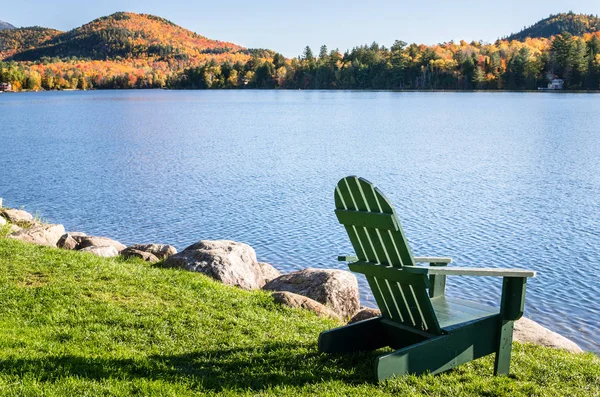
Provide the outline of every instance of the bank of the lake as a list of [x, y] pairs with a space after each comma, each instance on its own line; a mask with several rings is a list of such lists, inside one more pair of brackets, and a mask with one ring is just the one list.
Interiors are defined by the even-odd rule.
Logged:
[[371, 361], [377, 353], [335, 357], [317, 353], [318, 333], [337, 325], [335, 321], [324, 319], [304, 310], [291, 309], [275, 304], [269, 294], [261, 291], [250, 292], [221, 284], [203, 275], [151, 265], [136, 259], [104, 258], [85, 253], [38, 246], [0, 237], [0, 393], [7, 396], [36, 395], [58, 396], [71, 395], [222, 395], [325, 396], [348, 395], [435, 395], [594, 396], [600, 393], [600, 360], [590, 353], [576, 354], [537, 346], [514, 344], [511, 377], [492, 377], [493, 357], [484, 358], [437, 376], [404, 377], [381, 384], [374, 383]]

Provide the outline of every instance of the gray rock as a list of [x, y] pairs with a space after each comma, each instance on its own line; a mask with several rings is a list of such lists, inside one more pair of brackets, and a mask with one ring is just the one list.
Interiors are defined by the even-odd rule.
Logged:
[[10, 232], [12, 233], [16, 233], [21, 231], [24, 230], [24, 229], [19, 226], [14, 224], [10, 224]]
[[4, 209], [0, 209], [0, 214], [8, 221], [12, 223], [27, 222], [33, 222], [34, 218], [33, 215], [28, 212], [23, 210], [13, 209], [6, 209], [2, 208]]
[[320, 303], [307, 297], [289, 292], [274, 292], [272, 295], [276, 303], [282, 304], [294, 308], [301, 308], [312, 311], [319, 316], [333, 319], [338, 321], [342, 321], [342, 318], [332, 310]]
[[582, 353], [583, 351], [576, 343], [561, 335], [546, 328], [534, 321], [524, 317], [515, 322], [513, 340], [522, 343], [532, 343], [538, 345], [566, 350], [575, 353]]
[[55, 247], [59, 239], [65, 232], [64, 225], [42, 224], [36, 224], [26, 229], [22, 228], [10, 234], [9, 237], [15, 239], [35, 244]]
[[348, 323], [349, 324], [350, 324], [361, 321], [371, 318], [381, 316], [381, 312], [379, 309], [367, 308], [362, 308], [361, 310], [352, 317]]
[[258, 266], [259, 266], [263, 275], [264, 280], [264, 284], [265, 284], [278, 277], [281, 276], [281, 272], [271, 265], [267, 263], [263, 262], [258, 262]]
[[180, 252], [167, 258], [164, 264], [167, 267], [176, 267], [205, 274], [228, 285], [233, 285], [247, 290], [260, 289], [265, 283], [265, 277], [262, 273], [262, 268], [258, 264], [254, 249], [247, 244], [226, 240], [202, 240]]
[[142, 251], [134, 249], [130, 247], [129, 247], [121, 251], [120, 255], [126, 258], [133, 258], [131, 257], [143, 259], [145, 262], [155, 263], [161, 260], [156, 256], [150, 252]]
[[3, 226], [7, 224], [7, 222], [5, 218], [0, 216], [0, 226]]
[[306, 296], [328, 307], [345, 319], [349, 318], [355, 314], [360, 308], [358, 285], [356, 277], [350, 272], [339, 270], [334, 270], [314, 269], [311, 268], [283, 275], [271, 281], [264, 286], [264, 290], [279, 291], [287, 291]]
[[166, 244], [136, 244], [128, 247], [134, 250], [146, 252], [154, 255], [159, 259], [164, 259], [172, 255], [177, 254], [177, 249], [173, 246]]
[[92, 236], [78, 235], [70, 234], [78, 244], [78, 248], [76, 249], [81, 249], [89, 247], [100, 247], [111, 246], [115, 248], [119, 253], [126, 248], [126, 246], [115, 240], [105, 237]]
[[117, 249], [113, 246], [91, 246], [80, 249], [79, 252], [88, 252], [96, 255], [102, 257], [115, 257], [119, 255], [119, 253]]
[[57, 243], [57, 247], [69, 250], [75, 250], [80, 248], [79, 243], [74, 237], [83, 237], [88, 236], [84, 233], [78, 232], [70, 232], [62, 235]]

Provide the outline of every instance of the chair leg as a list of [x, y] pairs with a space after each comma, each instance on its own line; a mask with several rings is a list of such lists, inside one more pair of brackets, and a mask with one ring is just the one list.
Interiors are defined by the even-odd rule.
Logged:
[[349, 353], [359, 351], [368, 351], [377, 349], [388, 345], [388, 340], [387, 335], [381, 322], [382, 318], [378, 317], [322, 332], [319, 336], [318, 345], [319, 351], [327, 353]]
[[494, 370], [494, 375], [509, 375], [513, 335], [514, 325], [514, 321], [501, 320], [500, 327], [498, 334], [498, 344], [496, 354]]

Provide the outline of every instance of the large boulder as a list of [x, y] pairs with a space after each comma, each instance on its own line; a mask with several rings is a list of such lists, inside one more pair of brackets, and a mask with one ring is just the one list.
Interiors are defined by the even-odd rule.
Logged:
[[57, 224], [35, 224], [29, 228], [22, 228], [10, 234], [9, 237], [15, 239], [35, 244], [55, 247], [59, 239], [65, 232], [64, 226]]
[[70, 232], [62, 235], [57, 243], [57, 247], [69, 250], [75, 250], [81, 248], [79, 247], [80, 243], [74, 238], [79, 237], [83, 237], [88, 236], [84, 233], [78, 232]]
[[338, 321], [342, 321], [342, 318], [332, 310], [320, 303], [307, 297], [289, 292], [274, 292], [272, 295], [275, 302], [284, 305], [294, 308], [301, 308], [312, 311], [319, 316], [333, 319]]
[[77, 247], [76, 249], [80, 250], [89, 247], [102, 247], [111, 246], [115, 248], [119, 252], [123, 251], [126, 247], [126, 246], [115, 240], [105, 237], [91, 236], [70, 234], [77, 243]]
[[360, 308], [360, 300], [357, 279], [352, 273], [341, 270], [336, 270], [314, 269], [310, 268], [283, 275], [271, 281], [264, 286], [264, 290], [279, 291], [287, 291], [306, 296], [328, 307], [345, 319], [349, 318], [355, 314]]
[[515, 322], [513, 340], [522, 343], [528, 343], [565, 350], [576, 353], [582, 353], [583, 351], [576, 343], [561, 335], [546, 328], [534, 321], [524, 317]]
[[177, 253], [177, 249], [173, 246], [166, 244], [137, 244], [126, 247], [133, 250], [145, 252], [153, 255], [159, 259], [164, 259], [168, 257]]
[[150, 252], [142, 251], [131, 248], [133, 247], [128, 247], [122, 251], [121, 251], [120, 255], [126, 258], [138, 258], [150, 263], [157, 263], [160, 259], [155, 255]]
[[6, 209], [2, 208], [0, 211], [0, 215], [8, 221], [12, 223], [33, 222], [34, 220], [33, 215], [28, 212], [23, 210], [13, 209]]
[[265, 283], [265, 277], [262, 272], [262, 268], [258, 263], [254, 249], [247, 244], [226, 240], [202, 240], [178, 253], [167, 258], [163, 264], [167, 267], [176, 267], [205, 274], [228, 285], [233, 285], [247, 290], [260, 289]]
[[115, 257], [119, 255], [119, 253], [115, 247], [113, 246], [91, 246], [83, 248], [79, 251], [84, 252], [88, 252], [96, 255], [102, 257]]

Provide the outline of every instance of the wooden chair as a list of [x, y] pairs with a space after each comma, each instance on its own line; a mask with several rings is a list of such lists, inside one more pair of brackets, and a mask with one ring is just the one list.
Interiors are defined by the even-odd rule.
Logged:
[[[341, 179], [335, 190], [335, 212], [340, 223], [344, 225], [357, 256], [337, 258], [349, 262], [349, 270], [364, 274], [383, 316], [355, 323], [320, 333], [318, 350], [328, 353], [344, 353], [376, 349], [389, 346], [397, 351], [377, 357], [376, 368], [378, 380], [404, 374], [439, 373], [488, 354], [496, 353], [494, 374], [509, 374], [514, 321], [523, 315], [527, 278], [536, 276], [534, 271], [515, 269], [447, 267], [452, 259], [439, 257], [413, 257], [409, 246], [393, 207], [380, 191], [365, 179], [352, 176]], [[502, 295], [499, 309], [478, 303], [444, 296], [447, 275], [468, 276], [503, 276]], [[427, 262], [431, 266], [416, 266], [420, 262]]]

